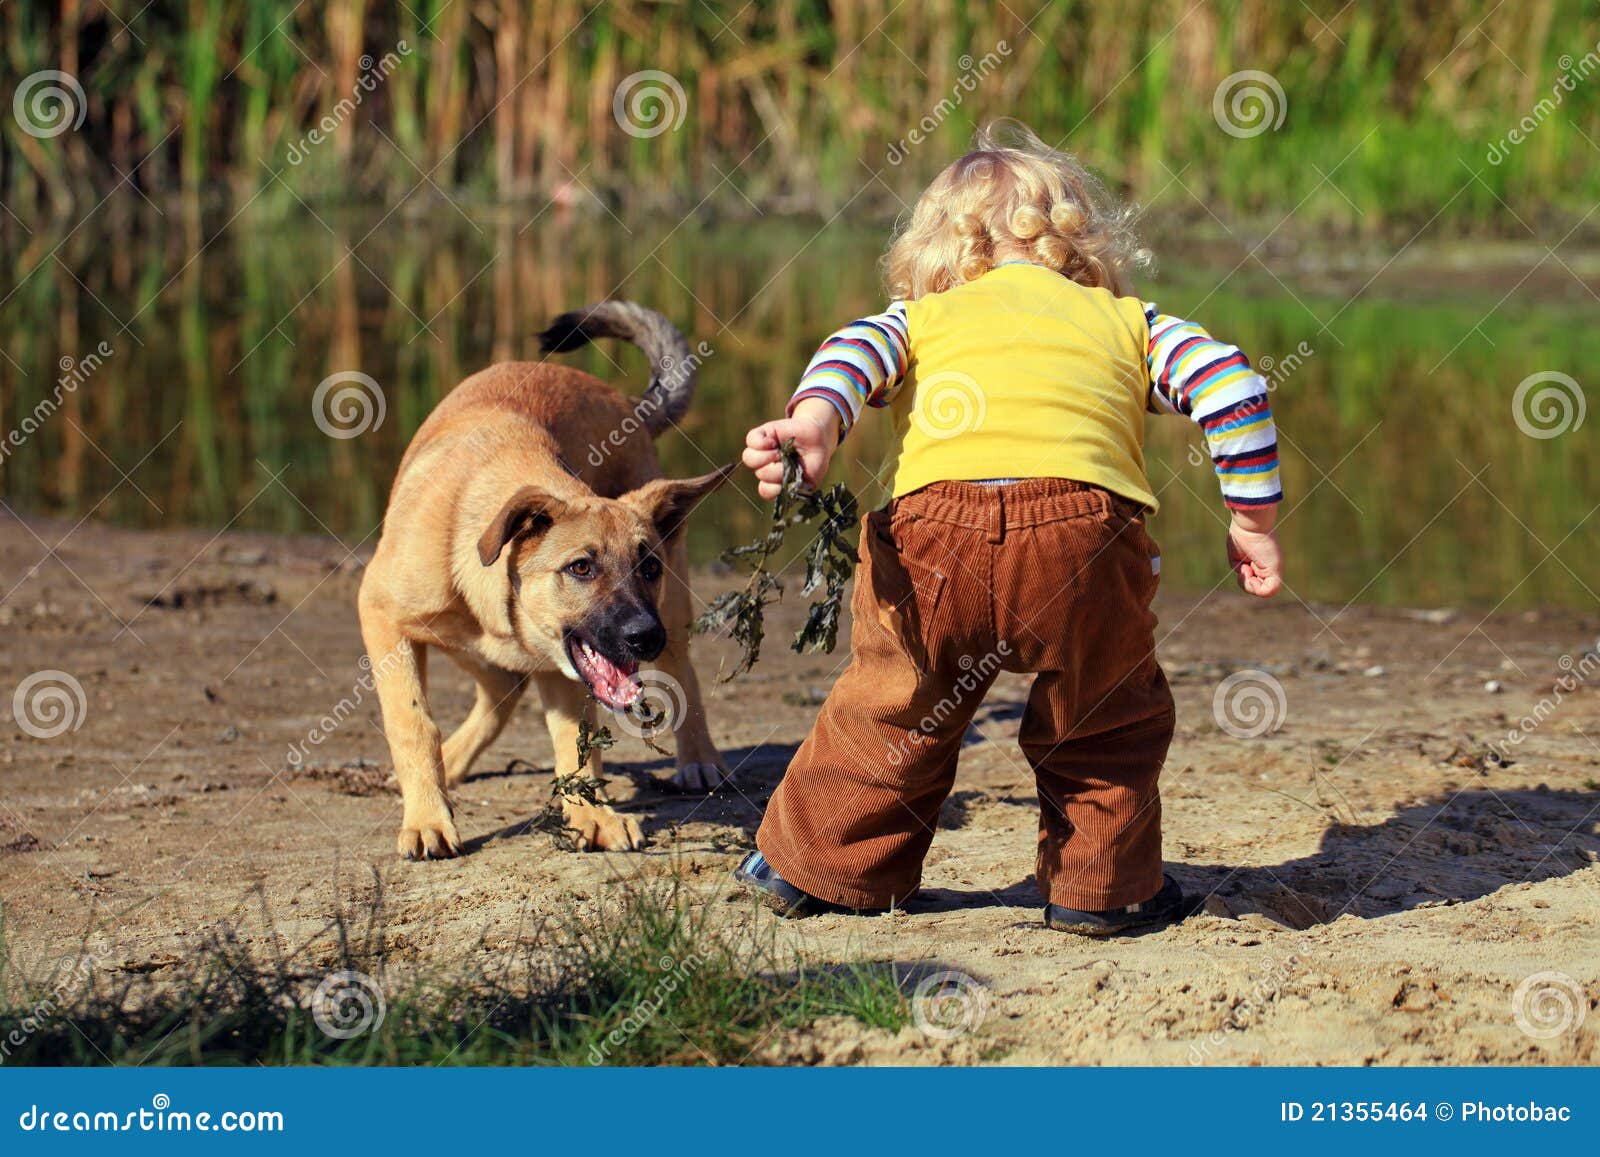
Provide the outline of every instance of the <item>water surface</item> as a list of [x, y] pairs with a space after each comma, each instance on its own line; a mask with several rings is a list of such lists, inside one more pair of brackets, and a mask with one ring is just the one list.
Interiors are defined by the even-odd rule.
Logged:
[[[10, 280], [0, 307], [0, 428], [12, 434], [0, 469], [5, 504], [16, 511], [148, 527], [190, 525], [336, 534], [352, 549], [375, 541], [394, 468], [410, 434], [449, 386], [492, 360], [537, 357], [535, 334], [555, 312], [614, 294], [660, 308], [707, 348], [698, 398], [682, 430], [662, 440], [670, 470], [696, 474], [735, 457], [747, 426], [779, 412], [815, 344], [835, 325], [881, 305], [874, 264], [882, 230], [812, 222], [710, 225], [573, 216], [475, 216], [443, 203], [422, 217], [365, 209], [270, 223], [98, 217], [67, 237], [6, 235]], [[1506, 268], [1350, 260], [1339, 248], [1268, 256], [1231, 242], [1186, 247], [1178, 238], [1161, 247], [1161, 273], [1141, 286], [1145, 295], [1243, 345], [1273, 377], [1282, 441], [1293, 593], [1310, 602], [1481, 606], [1592, 605], [1599, 552], [1586, 522], [1598, 495], [1592, 424], [1551, 437], [1533, 437], [1517, 423], [1513, 395], [1529, 374], [1559, 370], [1581, 382], [1600, 354], [1592, 293], [1575, 280], [1520, 284], [1516, 256]], [[1206, 591], [1221, 580], [1224, 514], [1196, 431], [1180, 418], [1151, 421], [1148, 468], [1163, 505], [1153, 528], [1164, 547], [1166, 583]], [[366, 374], [382, 389], [382, 422], [353, 438], [330, 437], [315, 419], [318, 383], [349, 370]], [[699, 519], [694, 538], [699, 557], [753, 536], [765, 517], [747, 482], [718, 496]], [[889, 422], [874, 412], [850, 437], [835, 472], [875, 503]], [[637, 390], [646, 374], [638, 352], [611, 345], [571, 359]]]

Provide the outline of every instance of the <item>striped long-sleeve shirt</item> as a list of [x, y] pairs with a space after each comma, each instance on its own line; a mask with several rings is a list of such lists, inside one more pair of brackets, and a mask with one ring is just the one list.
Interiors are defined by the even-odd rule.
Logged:
[[1282, 500], [1275, 425], [1270, 408], [1267, 386], [1238, 347], [1216, 340], [1198, 325], [1159, 312], [1154, 305], [1146, 303], [1145, 310], [1150, 329], [1148, 364], [1151, 382], [1150, 409], [1187, 416], [1202, 428], [1226, 504], [1233, 509], [1269, 506]]
[[789, 404], [788, 411], [806, 397], [820, 397], [830, 402], [840, 413], [844, 433], [854, 425], [864, 404], [882, 408], [891, 402], [905, 376], [910, 361], [910, 343], [904, 303], [897, 300], [883, 313], [856, 320], [826, 339], [811, 360]]
[[[1148, 410], [1185, 415], [1201, 427], [1228, 507], [1245, 509], [1271, 505], [1282, 500], [1275, 429], [1266, 385], [1238, 347], [1217, 340], [1196, 324], [1161, 313], [1153, 304], [1143, 305], [1149, 331], [1146, 361], [1149, 381]], [[913, 343], [903, 302], [894, 302], [885, 312], [856, 320], [830, 336], [813, 356], [788, 407], [790, 412], [799, 401], [811, 396], [827, 400], [839, 413], [845, 433], [853, 426], [864, 406], [884, 407], [895, 399], [913, 358]]]

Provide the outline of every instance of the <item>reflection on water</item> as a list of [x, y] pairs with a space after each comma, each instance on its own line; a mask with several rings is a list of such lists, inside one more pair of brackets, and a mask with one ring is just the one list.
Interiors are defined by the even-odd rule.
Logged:
[[[449, 386], [492, 360], [537, 357], [534, 335], [555, 312], [616, 293], [658, 307], [709, 347], [693, 411], [662, 443], [669, 470], [696, 474], [735, 456], [747, 425], [779, 412], [816, 342], [837, 324], [880, 304], [873, 261], [881, 235], [802, 223], [718, 227], [564, 219], [472, 221], [446, 205], [429, 219], [384, 218], [381, 210], [257, 228], [238, 220], [207, 244], [164, 222], [93, 223], [68, 238], [7, 237], [9, 281], [0, 310], [0, 486], [11, 509], [145, 526], [191, 524], [339, 534], [349, 545], [375, 540], [393, 470], [410, 434]], [[1305, 600], [1402, 604], [1591, 605], [1597, 549], [1582, 525], [1597, 491], [1591, 426], [1548, 439], [1529, 437], [1513, 419], [1512, 394], [1530, 373], [1592, 368], [1600, 345], [1577, 306], [1503, 301], [1508, 285], [1386, 298], [1381, 282], [1359, 298], [1242, 268], [1217, 287], [1238, 258], [1176, 261], [1167, 253], [1164, 278], [1145, 290], [1171, 312], [1190, 312], [1270, 366], [1283, 435], [1292, 587]], [[1152, 422], [1149, 469], [1164, 506], [1153, 528], [1164, 545], [1166, 582], [1202, 591], [1222, 578], [1222, 512], [1196, 432], [1179, 418]], [[747, 482], [719, 495], [697, 523], [697, 554], [752, 537], [764, 517]], [[868, 415], [835, 468], [869, 501], [876, 501], [888, 423]], [[572, 360], [638, 390], [645, 368], [637, 351], [611, 345]], [[366, 413], [351, 408], [370, 387], [348, 378], [312, 405], [319, 382], [354, 370], [378, 384]]]

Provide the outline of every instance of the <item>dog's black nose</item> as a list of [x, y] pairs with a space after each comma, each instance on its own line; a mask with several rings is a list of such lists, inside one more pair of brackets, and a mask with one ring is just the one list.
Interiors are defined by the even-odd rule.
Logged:
[[656, 658], [666, 645], [666, 632], [659, 619], [652, 615], [638, 615], [626, 621], [621, 627], [622, 639], [637, 658], [648, 661]]

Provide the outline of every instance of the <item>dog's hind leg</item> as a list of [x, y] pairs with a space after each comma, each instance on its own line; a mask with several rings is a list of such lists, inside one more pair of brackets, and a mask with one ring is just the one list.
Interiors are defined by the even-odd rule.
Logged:
[[463, 781], [475, 760], [495, 741], [509, 721], [527, 686], [527, 676], [488, 664], [471, 656], [451, 652], [451, 658], [473, 678], [476, 684], [476, 698], [468, 717], [444, 743], [442, 750], [445, 786], [451, 787]]
[[676, 770], [672, 781], [680, 788], [697, 791], [710, 791], [730, 778], [725, 762], [711, 739], [700, 686], [690, 659], [689, 648], [693, 614], [692, 596], [688, 583], [688, 560], [686, 543], [681, 535], [670, 548], [663, 587], [661, 612], [668, 640], [655, 665], [680, 685], [685, 709], [682, 721], [674, 721]]
[[426, 646], [407, 638], [381, 607], [363, 598], [360, 609], [362, 633], [382, 711], [385, 729], [403, 798], [403, 815], [397, 850], [405, 859], [452, 858], [461, 849], [450, 803], [444, 789], [440, 733], [429, 712], [426, 693]]

